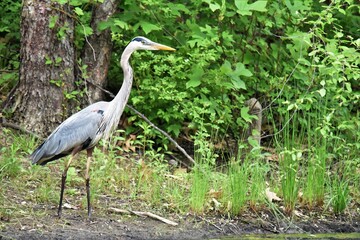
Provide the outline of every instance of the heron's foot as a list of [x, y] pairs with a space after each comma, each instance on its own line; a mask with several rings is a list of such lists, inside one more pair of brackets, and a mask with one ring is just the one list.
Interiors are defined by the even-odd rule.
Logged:
[[62, 212], [61, 209], [60, 211], [59, 209], [57, 216], [60, 220]]
[[67, 170], [63, 173], [61, 183], [61, 188], [60, 197], [58, 211], [58, 218], [61, 218], [62, 210], [63, 197], [65, 186], [67, 174], [66, 172]]
[[91, 220], [92, 212], [91, 206], [88, 206], [88, 220], [90, 221]]
[[88, 220], [90, 221], [92, 211], [91, 206], [90, 190], [90, 179], [88, 177], [84, 180], [86, 180], [86, 185], [87, 199], [88, 215]]

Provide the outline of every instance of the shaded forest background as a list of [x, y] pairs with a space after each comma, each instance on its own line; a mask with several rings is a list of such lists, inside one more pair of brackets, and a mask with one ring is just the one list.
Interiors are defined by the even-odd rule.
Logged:
[[[254, 96], [263, 106], [263, 123], [261, 135], [270, 147], [274, 137], [289, 121], [285, 121], [284, 115], [288, 113], [291, 119], [298, 114], [297, 123], [291, 127], [308, 129], [305, 134], [311, 135], [318, 131], [323, 138], [330, 138], [336, 135], [351, 151], [359, 149], [359, 31], [360, 20], [358, 4], [354, 1], [219, 1], [203, 0], [187, 2], [147, 1], [90, 1], [86, 0], [56, 1], [24, 1], [23, 5], [17, 1], [6, 0], [1, 3], [0, 43], [1, 93], [2, 117], [40, 135], [45, 136], [72, 113], [92, 102], [109, 97], [99, 87], [116, 93], [122, 81], [122, 73], [118, 61], [125, 45], [136, 35], [144, 35], [153, 40], [175, 47], [178, 51], [172, 55], [157, 54], [146, 52], [136, 53], [131, 61], [135, 72], [135, 82], [129, 103], [174, 137], [184, 136], [189, 140], [201, 131], [203, 137], [216, 143], [229, 139], [241, 140], [244, 136], [242, 129], [246, 129], [253, 118], [244, 102]], [[127, 110], [126, 132], [140, 134], [138, 129], [144, 129], [144, 122]], [[150, 134], [166, 146], [168, 141], [154, 131]], [[308, 123], [316, 118], [316, 124]], [[39, 31], [29, 35], [33, 29]]]

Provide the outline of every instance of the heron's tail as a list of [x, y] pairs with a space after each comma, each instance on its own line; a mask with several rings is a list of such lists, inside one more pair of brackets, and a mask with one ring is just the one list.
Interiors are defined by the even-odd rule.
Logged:
[[56, 160], [60, 158], [68, 155], [71, 151], [68, 151], [60, 153], [57, 154], [56, 151], [54, 152], [49, 151], [49, 147], [50, 149], [52, 145], [51, 144], [49, 141], [45, 141], [29, 156], [31, 157], [29, 157], [32, 163], [33, 164], [40, 165], [44, 165], [48, 163], [49, 162]]
[[44, 142], [38, 147], [37, 147], [35, 151], [30, 155], [29, 159], [31, 160], [32, 164], [45, 165], [41, 163], [43, 162], [41, 161], [44, 154], [44, 146], [45, 142]]

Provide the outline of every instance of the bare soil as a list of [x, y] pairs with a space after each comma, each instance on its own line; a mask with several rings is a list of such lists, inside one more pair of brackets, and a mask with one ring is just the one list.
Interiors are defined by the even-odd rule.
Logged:
[[16, 219], [1, 219], [0, 239], [94, 239], [122, 239], [126, 240], [147, 239], [211, 239], [225, 237], [225, 236], [240, 237], [244, 234], [294, 233], [347, 233], [356, 232], [360, 233], [360, 217], [349, 214], [341, 216], [303, 217], [297, 217], [291, 220], [286, 218], [281, 220], [275, 218], [271, 213], [265, 212], [250, 212], [236, 219], [230, 219], [220, 216], [197, 216], [190, 214], [183, 216], [174, 215], [162, 216], [175, 222], [180, 223], [176, 226], [171, 226], [152, 218], [112, 213], [105, 214], [104, 216], [97, 216], [95, 211], [91, 221], [87, 220], [86, 213], [81, 210], [63, 209], [63, 218], [59, 219], [55, 214], [57, 209], [44, 210], [44, 215], [35, 219], [30, 216]]

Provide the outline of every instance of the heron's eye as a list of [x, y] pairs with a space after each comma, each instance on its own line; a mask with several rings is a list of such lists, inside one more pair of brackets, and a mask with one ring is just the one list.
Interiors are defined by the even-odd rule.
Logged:
[[145, 40], [141, 40], [141, 43], [145, 45], [146, 43], [146, 41]]

